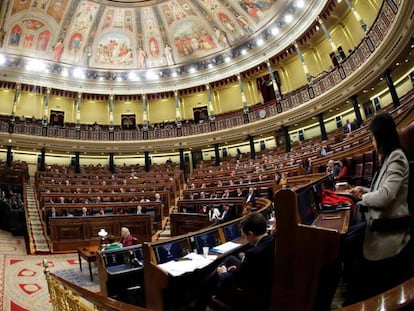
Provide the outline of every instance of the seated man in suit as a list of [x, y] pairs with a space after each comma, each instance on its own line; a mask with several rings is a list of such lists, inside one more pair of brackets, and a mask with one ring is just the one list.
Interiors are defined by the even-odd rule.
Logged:
[[223, 204], [223, 211], [221, 215], [221, 222], [226, 222], [232, 220], [234, 218], [233, 213], [233, 211], [228, 204]]
[[213, 294], [221, 300], [230, 306], [231, 310], [258, 310], [256, 311], [268, 310], [272, 279], [272, 273], [274, 250], [274, 241], [273, 236], [267, 233], [267, 219], [260, 213], [251, 213], [245, 217], [241, 223], [241, 230], [243, 237], [250, 243], [250, 248], [243, 254], [239, 254], [239, 258], [232, 256], [226, 257], [223, 261], [213, 273], [207, 277], [200, 291], [200, 297], [192, 310], [204, 310], [210, 299]]
[[248, 194], [246, 196], [246, 203], [250, 204], [253, 207], [255, 207], [255, 199], [256, 195], [255, 194], [254, 189], [253, 187], [249, 187]]

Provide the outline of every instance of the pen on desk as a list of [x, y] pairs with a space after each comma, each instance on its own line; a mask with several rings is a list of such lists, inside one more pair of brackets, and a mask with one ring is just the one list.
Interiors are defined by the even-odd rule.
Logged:
[[182, 258], [178, 258], [174, 260], [176, 261], [191, 261], [192, 259], [191, 258], [183, 257]]
[[341, 216], [325, 216], [321, 218], [324, 220], [330, 220], [341, 219]]

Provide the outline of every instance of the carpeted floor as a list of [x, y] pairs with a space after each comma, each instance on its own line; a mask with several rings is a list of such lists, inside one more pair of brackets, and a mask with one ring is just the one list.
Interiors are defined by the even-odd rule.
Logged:
[[99, 285], [97, 281], [97, 270], [94, 266], [95, 282], [91, 282], [89, 276], [89, 272], [85, 261], [83, 272], [79, 271], [78, 257], [76, 253], [61, 255], [43, 255], [27, 256], [23, 238], [14, 237], [5, 231], [0, 231], [0, 310], [7, 311], [47, 311], [52, 309], [49, 299], [47, 285], [44, 277], [42, 262], [44, 258], [48, 261], [50, 271], [80, 286], [95, 292], [99, 292]]

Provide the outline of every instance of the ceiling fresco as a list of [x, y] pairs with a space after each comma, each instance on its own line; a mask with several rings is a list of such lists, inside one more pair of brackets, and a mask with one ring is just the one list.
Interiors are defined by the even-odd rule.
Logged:
[[[207, 83], [228, 77], [256, 66], [278, 53], [283, 52], [309, 29], [327, 5], [327, 0], [154, 0], [147, 1], [66, 0], [7, 0], [0, 3], [0, 54], [8, 55], [8, 78], [25, 83], [35, 78], [39, 84], [57, 87], [66, 81], [65, 88], [94, 90], [106, 92], [105, 81], [116, 80], [117, 84], [110, 87], [122, 93], [135, 92], [136, 88], [156, 92], [160, 90], [183, 88]], [[44, 61], [44, 64], [29, 65], [32, 72], [26, 72], [23, 78], [19, 73], [20, 68], [32, 59]], [[157, 78], [158, 84], [146, 82]], [[130, 86], [134, 82], [134, 91]]]
[[104, 1], [110, 4], [99, 4], [99, 1], [57, 0], [30, 1], [16, 0], [10, 2], [3, 25], [4, 32], [3, 51], [86, 67], [100, 68], [133, 69], [169, 66], [208, 57], [223, 50], [242, 44], [277, 16], [287, 10], [293, 11], [291, 1], [281, 0], [202, 0], [194, 1], [184, 0], [162, 1], [145, 6], [117, 6], [118, 3], [149, 3], [140, 1]]

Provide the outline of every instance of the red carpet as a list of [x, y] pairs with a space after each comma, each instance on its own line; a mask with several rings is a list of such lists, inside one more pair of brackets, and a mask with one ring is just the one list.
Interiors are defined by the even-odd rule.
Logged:
[[[14, 237], [5, 232], [0, 231], [0, 310], [7, 311], [45, 311], [52, 310], [52, 306], [50, 302], [47, 285], [44, 277], [42, 261], [45, 259], [49, 261], [49, 268], [51, 272], [56, 272], [65, 271], [66, 275], [72, 272], [87, 280], [89, 278], [88, 269], [84, 269], [85, 276], [80, 272], [77, 258], [77, 254], [27, 256], [26, 253], [23, 239]], [[99, 291], [99, 285], [90, 283], [84, 283], [85, 287], [96, 292]]]

